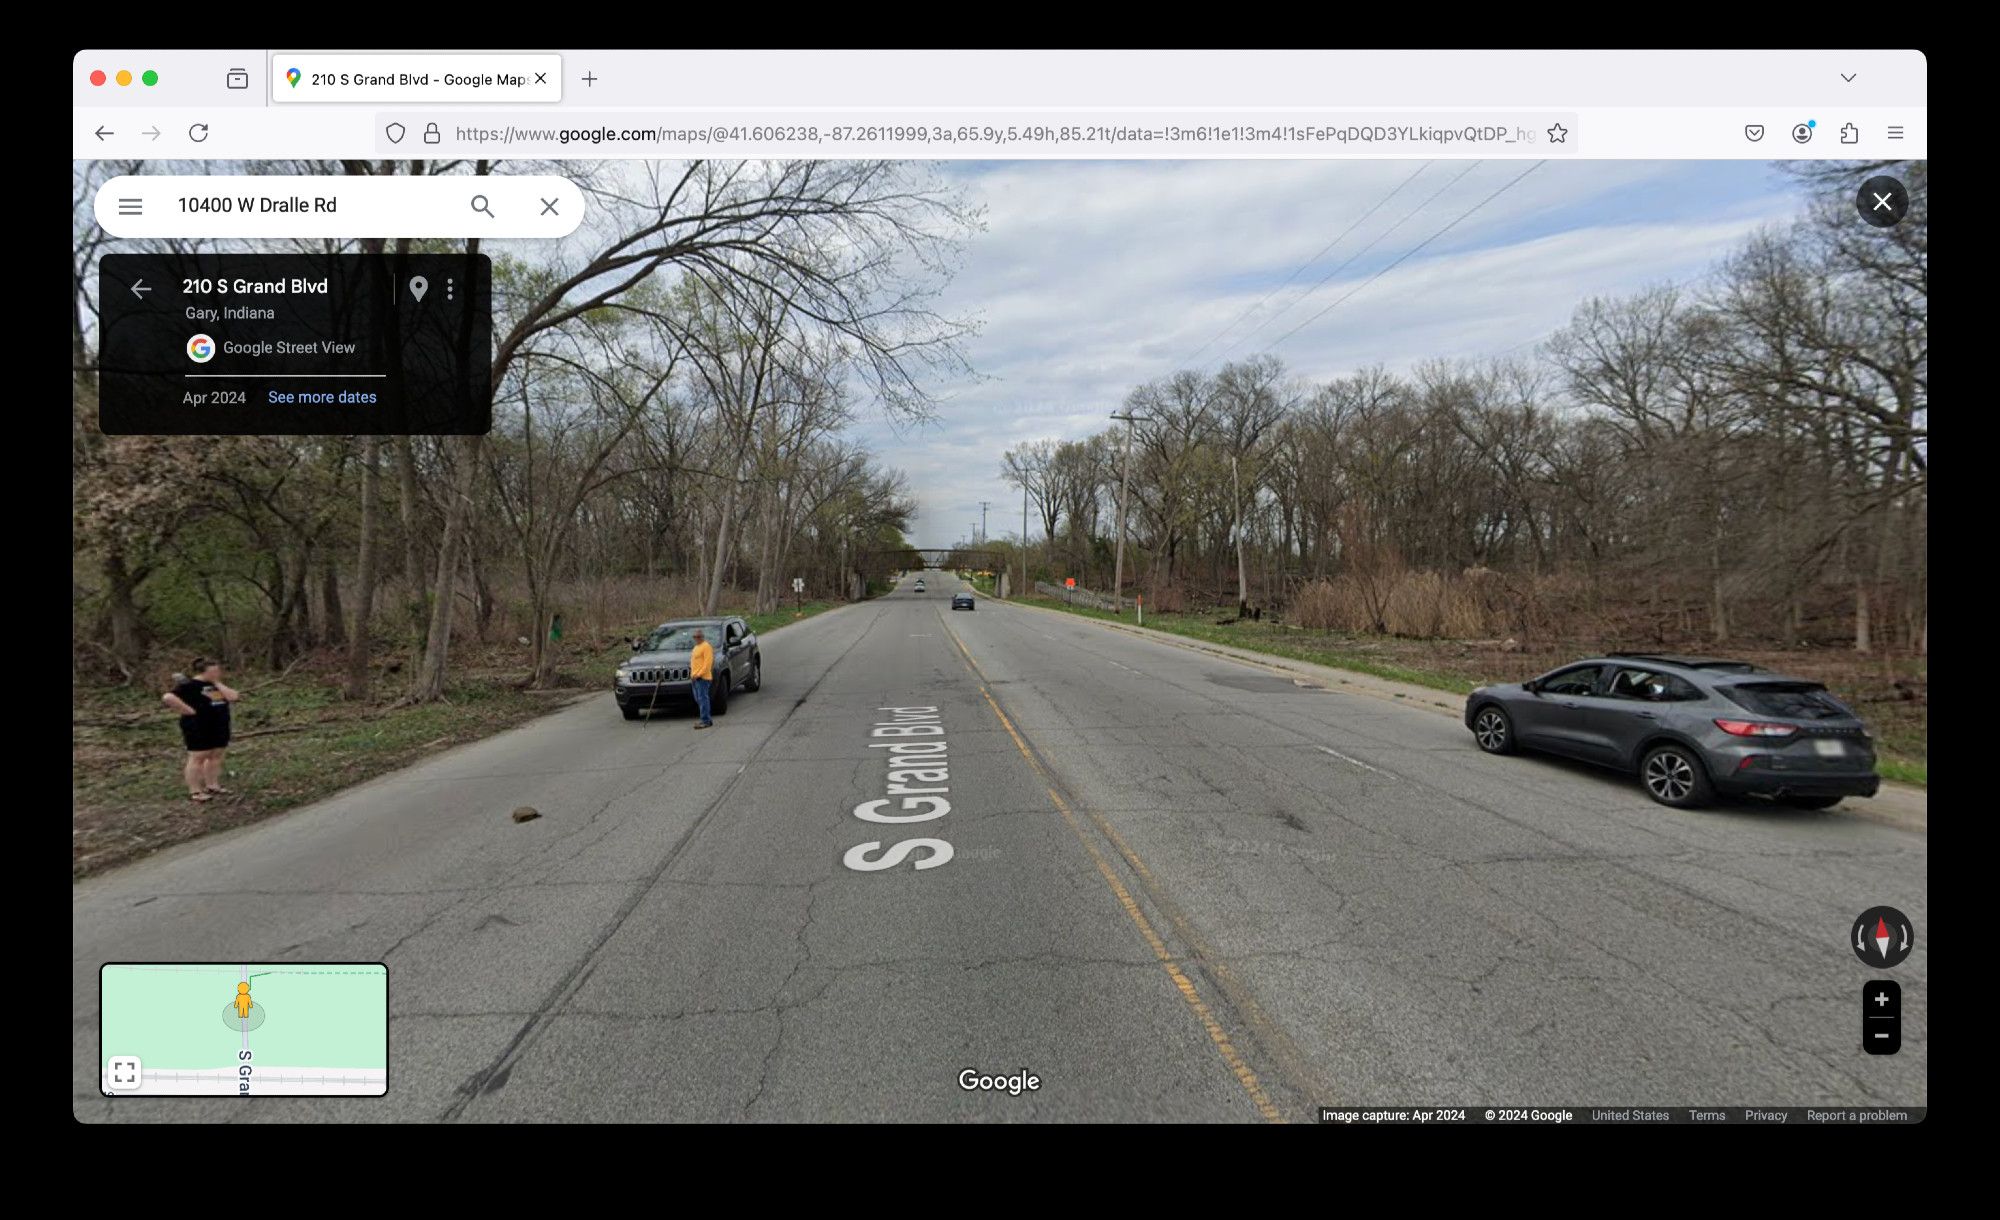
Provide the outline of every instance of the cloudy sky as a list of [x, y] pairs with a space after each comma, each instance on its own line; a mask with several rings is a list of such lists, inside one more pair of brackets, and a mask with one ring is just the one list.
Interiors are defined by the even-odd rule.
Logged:
[[1021, 497], [999, 474], [1002, 452], [1037, 437], [1076, 438], [1100, 429], [1133, 385], [1174, 372], [1271, 350], [1295, 373], [1324, 380], [1376, 362], [1398, 371], [1426, 358], [1528, 353], [1587, 297], [1699, 278], [1760, 225], [1789, 222], [1803, 207], [1795, 186], [1762, 162], [1549, 162], [1508, 187], [1529, 162], [1320, 161], [959, 162], [943, 167], [986, 212], [987, 230], [973, 239], [940, 312], [979, 319], [982, 329], [965, 350], [980, 380], [946, 386], [938, 422], [899, 433], [871, 423], [861, 435], [907, 476], [920, 508], [910, 539], [919, 546], [945, 546], [973, 535], [987, 499], [989, 535], [1019, 534]]

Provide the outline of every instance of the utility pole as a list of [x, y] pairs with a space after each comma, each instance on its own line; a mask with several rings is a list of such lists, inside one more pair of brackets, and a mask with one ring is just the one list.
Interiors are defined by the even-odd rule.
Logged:
[[1021, 583], [1017, 596], [1025, 598], [1028, 585], [1028, 490], [1024, 480], [1023, 485], [1022, 518]]
[[1121, 475], [1118, 516], [1118, 536], [1115, 552], [1113, 596], [1114, 613], [1122, 615], [1122, 566], [1127, 510], [1127, 490], [1131, 452], [1133, 440], [1133, 426], [1140, 421], [1150, 422], [1150, 417], [1137, 416], [1128, 412], [1124, 414], [1113, 413], [1110, 418], [1127, 422], [1128, 426], [1123, 466]]
[[1237, 454], [1231, 454], [1233, 509], [1239, 589], [1238, 617], [1243, 617], [1247, 612], [1247, 572], [1244, 565], [1245, 554]]
[[983, 546], [987, 539], [986, 521], [989, 502], [985, 501], [981, 501], [982, 514], [979, 532], [979, 542]]

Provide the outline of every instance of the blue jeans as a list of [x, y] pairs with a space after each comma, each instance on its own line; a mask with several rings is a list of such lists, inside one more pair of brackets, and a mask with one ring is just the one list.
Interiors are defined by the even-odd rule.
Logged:
[[710, 696], [711, 680], [697, 678], [692, 681], [694, 700], [703, 725], [712, 725]]

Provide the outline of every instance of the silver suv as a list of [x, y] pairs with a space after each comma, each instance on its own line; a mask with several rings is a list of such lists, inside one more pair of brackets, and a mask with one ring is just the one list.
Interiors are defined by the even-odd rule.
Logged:
[[1477, 688], [1468, 697], [1463, 718], [1482, 751], [1504, 755], [1522, 747], [1563, 755], [1636, 774], [1654, 800], [1676, 808], [1708, 804], [1717, 793], [1763, 795], [1800, 808], [1827, 809], [1848, 796], [1873, 796], [1879, 788], [1873, 743], [1862, 721], [1820, 683], [1782, 676], [1744, 662], [1716, 658], [1617, 652], [1560, 668], [1527, 682]]

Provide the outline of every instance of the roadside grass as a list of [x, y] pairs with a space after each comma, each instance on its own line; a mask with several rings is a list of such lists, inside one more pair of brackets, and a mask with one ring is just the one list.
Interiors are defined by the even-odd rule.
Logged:
[[747, 613], [742, 615], [753, 632], [760, 635], [797, 621], [817, 615], [845, 603], [831, 601], [816, 600], [804, 602], [797, 606], [786, 605], [766, 614]]
[[[1256, 622], [1224, 626], [1213, 623], [1212, 616], [1147, 612], [1143, 624], [1146, 628], [1206, 641], [1324, 665], [1463, 694], [1481, 683], [1443, 671], [1416, 666], [1373, 655], [1347, 644], [1341, 637], [1319, 633], [1287, 632], [1273, 624]], [[1139, 625], [1135, 613], [1122, 614], [1038, 595], [1025, 599], [1030, 603], [1090, 618]]]
[[[1145, 613], [1143, 626], [1174, 635], [1332, 667], [1462, 695], [1481, 685], [1522, 680], [1608, 646], [1601, 641], [1551, 642], [1529, 649], [1505, 649], [1493, 641], [1421, 640], [1349, 635], [1290, 627], [1270, 619], [1223, 624], [1215, 621], [1232, 613], [1221, 609], [1207, 613]], [[1824, 682], [1862, 715], [1877, 743], [1878, 775], [1897, 782], [1927, 787], [1927, 706], [1922, 691], [1928, 668], [1921, 658], [1864, 658], [1839, 650], [1729, 649], [1728, 654], [1805, 678]], [[1136, 625], [1135, 614], [1117, 614], [1036, 594], [1025, 601], [1079, 616]]]
[[[614, 667], [629, 654], [627, 640], [657, 624], [645, 622], [618, 634], [567, 642], [552, 690], [523, 690], [527, 649], [515, 644], [455, 644], [455, 676], [442, 703], [394, 707], [408, 676], [401, 656], [385, 655], [375, 669], [372, 701], [350, 701], [342, 693], [343, 664], [338, 655], [312, 656], [285, 675], [232, 671], [228, 680], [245, 695], [232, 711], [232, 739], [223, 782], [234, 793], [200, 805], [189, 800], [180, 774], [185, 757], [175, 717], [160, 705], [161, 682], [100, 689], [78, 685], [73, 694], [73, 878], [81, 878], [203, 835], [248, 824], [323, 798], [451, 747], [482, 739], [608, 689]], [[742, 615], [760, 635], [844, 604], [814, 601], [764, 614]]]
[[1877, 772], [1882, 778], [1921, 787], [1927, 787], [1927, 763], [1921, 759], [1913, 760], [1889, 755], [1885, 752], [1878, 752]]

